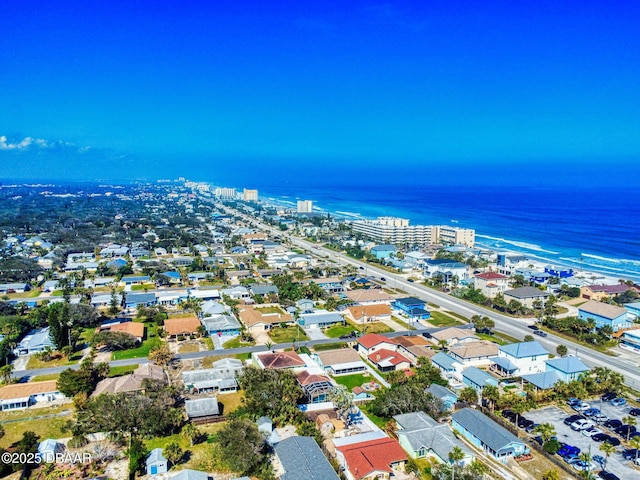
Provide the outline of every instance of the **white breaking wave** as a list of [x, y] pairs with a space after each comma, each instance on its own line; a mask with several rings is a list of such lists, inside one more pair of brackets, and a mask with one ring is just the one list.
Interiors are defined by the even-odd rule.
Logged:
[[581, 257], [591, 258], [597, 260], [619, 264], [622, 263], [640, 266], [640, 261], [628, 259], [620, 259], [604, 257], [596, 255], [581, 253]]
[[498, 237], [493, 237], [485, 235], [476, 234], [477, 237], [484, 238], [497, 241], [502, 242], [516, 246], [522, 248], [540, 252], [551, 254], [559, 254], [560, 252], [545, 249], [538, 245], [530, 243], [517, 241]]

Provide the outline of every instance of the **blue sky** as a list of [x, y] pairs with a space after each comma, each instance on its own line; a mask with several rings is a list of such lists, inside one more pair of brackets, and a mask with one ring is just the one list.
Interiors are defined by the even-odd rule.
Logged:
[[472, 172], [474, 176], [507, 165], [534, 174], [551, 166], [570, 177], [576, 170], [616, 181], [634, 174], [640, 153], [640, 3], [633, 1], [528, 1], [304, 2], [167, 2], [81, 1], [6, 1], [0, 19], [0, 177], [153, 178], [179, 174], [201, 180], [238, 162], [264, 173], [274, 164], [341, 166], [357, 171], [363, 166], [390, 165], [418, 172]]

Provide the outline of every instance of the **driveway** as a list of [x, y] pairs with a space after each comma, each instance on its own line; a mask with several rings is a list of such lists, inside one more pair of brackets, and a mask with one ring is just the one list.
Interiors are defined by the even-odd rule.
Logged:
[[304, 329], [305, 334], [306, 333], [310, 340], [321, 340], [329, 338], [324, 334], [320, 328], [308, 328]]

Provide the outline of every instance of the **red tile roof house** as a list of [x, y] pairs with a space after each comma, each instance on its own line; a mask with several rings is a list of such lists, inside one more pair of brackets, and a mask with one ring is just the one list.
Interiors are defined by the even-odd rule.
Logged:
[[360, 480], [389, 479], [392, 473], [397, 472], [403, 472], [405, 464], [407, 460], [407, 455], [397, 441], [390, 438], [383, 438], [374, 440], [342, 446], [336, 448], [336, 455], [339, 463], [350, 473], [352, 478]]
[[281, 352], [278, 351], [274, 352], [253, 353], [252, 357], [254, 361], [260, 368], [264, 369], [268, 368], [273, 369], [285, 369], [305, 367], [305, 361], [295, 352], [290, 351]]
[[410, 360], [397, 352], [386, 349], [379, 349], [368, 356], [368, 359], [376, 365], [377, 369], [381, 372], [386, 372], [396, 370], [408, 370], [411, 364]]
[[357, 339], [357, 350], [361, 355], [365, 355], [367, 356], [380, 349], [396, 350], [397, 346], [396, 341], [379, 334], [367, 334]]
[[479, 274], [474, 277], [474, 288], [480, 290], [485, 297], [490, 298], [494, 298], [499, 293], [503, 293], [506, 291], [508, 284], [508, 278], [504, 275], [494, 272], [488, 272]]

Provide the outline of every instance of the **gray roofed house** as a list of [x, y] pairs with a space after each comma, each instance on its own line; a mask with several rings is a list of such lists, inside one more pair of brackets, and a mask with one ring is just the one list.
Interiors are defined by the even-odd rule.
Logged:
[[340, 313], [327, 311], [325, 310], [317, 309], [310, 313], [303, 313], [299, 315], [298, 323], [305, 328], [321, 328], [335, 324], [344, 324], [345, 322], [344, 318]]
[[452, 357], [443, 352], [439, 352], [431, 358], [432, 364], [439, 368], [442, 374], [445, 379], [450, 379], [462, 368], [462, 364], [458, 361]]
[[452, 391], [444, 386], [433, 383], [424, 391], [431, 394], [442, 402], [442, 411], [448, 411], [453, 409], [458, 400], [458, 396]]
[[190, 469], [186, 469], [178, 472], [170, 478], [173, 480], [209, 480], [212, 478], [205, 472]]
[[157, 301], [155, 293], [139, 293], [127, 292], [125, 295], [125, 306], [128, 308], [134, 308], [140, 305], [146, 306], [150, 306], [155, 305]]
[[38, 352], [42, 352], [49, 348], [54, 349], [54, 345], [50, 337], [49, 327], [45, 327], [40, 329], [30, 331], [19, 343], [15, 348], [13, 353], [18, 356], [27, 355]]
[[477, 391], [481, 391], [488, 385], [492, 385], [497, 387], [499, 383], [497, 379], [488, 373], [476, 367], [471, 366], [464, 370], [462, 376], [462, 380], [465, 385], [472, 387]]
[[440, 462], [449, 463], [449, 454], [455, 447], [459, 447], [465, 455], [461, 463], [466, 465], [472, 462], [475, 456], [465, 445], [456, 438], [448, 425], [439, 423], [423, 412], [417, 412], [393, 416], [397, 426], [396, 435], [401, 446], [412, 458], [422, 458], [428, 456], [435, 456]]
[[169, 467], [167, 458], [163, 454], [162, 448], [155, 448], [150, 452], [146, 458], [146, 471], [148, 475], [155, 475], [165, 473], [167, 472]]
[[218, 391], [218, 393], [235, 392], [238, 386], [236, 376], [243, 368], [243, 364], [241, 360], [228, 358], [213, 363], [212, 368], [206, 369], [190, 370], [182, 372], [182, 378], [186, 388], [194, 392], [201, 393]]
[[455, 412], [452, 416], [452, 425], [453, 429], [461, 434], [469, 441], [497, 459], [506, 463], [507, 459], [528, 453], [529, 449], [525, 443], [506, 429], [477, 410], [468, 408]]
[[30, 288], [28, 283], [6, 283], [4, 284], [0, 284], [0, 294], [11, 293], [23, 293], [29, 290]]
[[260, 284], [254, 284], [249, 287], [252, 294], [255, 295], [270, 295], [275, 294], [276, 296], [279, 292], [278, 287], [274, 285]]
[[221, 415], [216, 395], [211, 397], [185, 400], [185, 408], [188, 419], [197, 419]]
[[526, 286], [506, 291], [505, 290], [504, 295], [506, 301], [515, 300], [521, 303], [528, 308], [533, 308], [533, 302], [536, 300], [543, 300], [549, 297], [551, 294], [531, 286]]
[[275, 455], [277, 462], [275, 466], [276, 477], [282, 480], [339, 480], [338, 476], [318, 445], [312, 437], [294, 436], [281, 441], [275, 448]]
[[241, 326], [238, 320], [234, 317], [230, 315], [225, 315], [218, 314], [202, 318], [201, 322], [207, 331], [209, 335], [236, 335], [240, 333]]
[[545, 390], [553, 388], [555, 384], [561, 380], [561, 379], [558, 373], [554, 371], [546, 371], [546, 372], [524, 375], [522, 377], [523, 380], [534, 385], [537, 389], [541, 390]]

